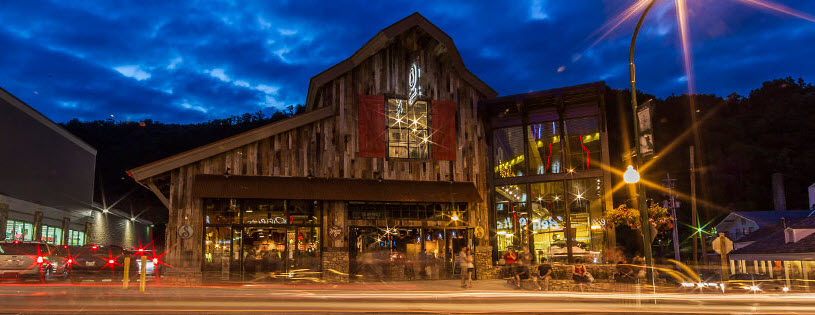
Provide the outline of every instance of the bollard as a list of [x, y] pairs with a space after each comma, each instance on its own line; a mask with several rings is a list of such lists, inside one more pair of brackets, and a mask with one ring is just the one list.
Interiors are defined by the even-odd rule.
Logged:
[[146, 278], [146, 258], [145, 256], [141, 256], [140, 277], [140, 287], [139, 289], [141, 293], [145, 292]]
[[124, 260], [124, 265], [123, 284], [123, 289], [128, 289], [129, 281], [129, 267], [131, 259], [130, 257], [125, 257]]

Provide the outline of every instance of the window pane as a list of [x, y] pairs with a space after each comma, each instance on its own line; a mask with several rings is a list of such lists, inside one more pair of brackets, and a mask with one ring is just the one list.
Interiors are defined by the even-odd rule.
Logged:
[[240, 206], [237, 199], [204, 199], [204, 214], [205, 223], [210, 224], [231, 224], [238, 223]]
[[288, 220], [287, 219], [284, 210], [284, 200], [240, 200], [239, 203], [243, 212], [243, 222], [247, 224], [286, 224]]
[[588, 178], [590, 179], [571, 180], [567, 182], [569, 193], [570, 221], [573, 233], [574, 246], [579, 248], [574, 251], [576, 256], [586, 256], [588, 262], [597, 257], [597, 252], [602, 249], [604, 238], [602, 217], [603, 212], [602, 184], [600, 178]]
[[523, 176], [525, 170], [525, 166], [523, 150], [523, 129], [520, 126], [500, 129], [495, 130], [493, 140], [495, 149], [494, 153], [495, 169], [495, 176], [498, 178], [503, 178], [519, 176]]
[[399, 158], [429, 158], [429, 140], [428, 115], [427, 102], [421, 101], [417, 101], [410, 106], [406, 100], [398, 99], [388, 99], [387, 105], [388, 141], [388, 156]]
[[576, 119], [566, 120], [565, 125], [566, 134], [568, 135], [569, 157], [569, 167], [577, 171], [592, 169], [599, 169], [600, 155], [601, 151], [599, 127], [599, 122], [596, 116]]
[[566, 253], [564, 227], [565, 229], [565, 195], [562, 181], [555, 182], [535, 183], [531, 185], [531, 197], [530, 206], [532, 214], [532, 230], [534, 242], [534, 248], [539, 257], [547, 257], [551, 259], [554, 257], [563, 257]]
[[495, 187], [496, 231], [497, 242], [499, 251], [506, 251], [507, 247], [520, 244], [523, 229], [529, 221], [529, 218], [526, 207], [526, 194], [524, 186], [516, 185], [508, 185]]
[[528, 125], [528, 148], [530, 157], [529, 165], [531, 174], [543, 174], [558, 173], [562, 172], [562, 151], [560, 139], [559, 124], [554, 121]]

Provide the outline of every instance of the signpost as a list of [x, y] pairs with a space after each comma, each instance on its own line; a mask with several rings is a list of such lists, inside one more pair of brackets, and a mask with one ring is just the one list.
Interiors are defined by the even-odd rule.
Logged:
[[722, 280], [724, 281], [728, 280], [727, 263], [727, 254], [733, 250], [733, 242], [726, 237], [724, 233], [719, 233], [719, 237], [713, 240], [712, 244], [713, 250], [721, 255]]

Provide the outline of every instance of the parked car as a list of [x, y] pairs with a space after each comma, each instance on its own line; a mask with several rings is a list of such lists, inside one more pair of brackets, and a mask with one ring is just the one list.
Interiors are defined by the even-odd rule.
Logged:
[[143, 249], [134, 249], [126, 250], [125, 255], [131, 257], [131, 265], [130, 269], [132, 274], [140, 275], [141, 269], [141, 257], [144, 255], [146, 264], [146, 275], [154, 275], [161, 270], [161, 265], [157, 254], [154, 250], [150, 249]]
[[98, 275], [107, 276], [121, 274], [124, 268], [123, 264], [125, 252], [122, 247], [114, 245], [85, 245], [83, 246], [63, 246], [62, 250], [66, 252], [66, 255], [70, 256], [71, 262], [68, 269], [68, 273], [73, 277], [81, 276]]
[[49, 280], [66, 276], [67, 260], [55, 246], [46, 243], [36, 242], [9, 241], [0, 243], [0, 279], [18, 279], [28, 277], [38, 277], [43, 280]]

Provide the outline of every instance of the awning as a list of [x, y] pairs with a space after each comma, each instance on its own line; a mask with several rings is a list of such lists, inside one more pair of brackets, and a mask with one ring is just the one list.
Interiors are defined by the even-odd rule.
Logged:
[[195, 176], [192, 191], [193, 197], [202, 198], [239, 198], [314, 200], [378, 201], [395, 202], [480, 202], [481, 198], [473, 182], [451, 182], [387, 180], [333, 178], [322, 178], [290, 177], [215, 175], [203, 174]]

